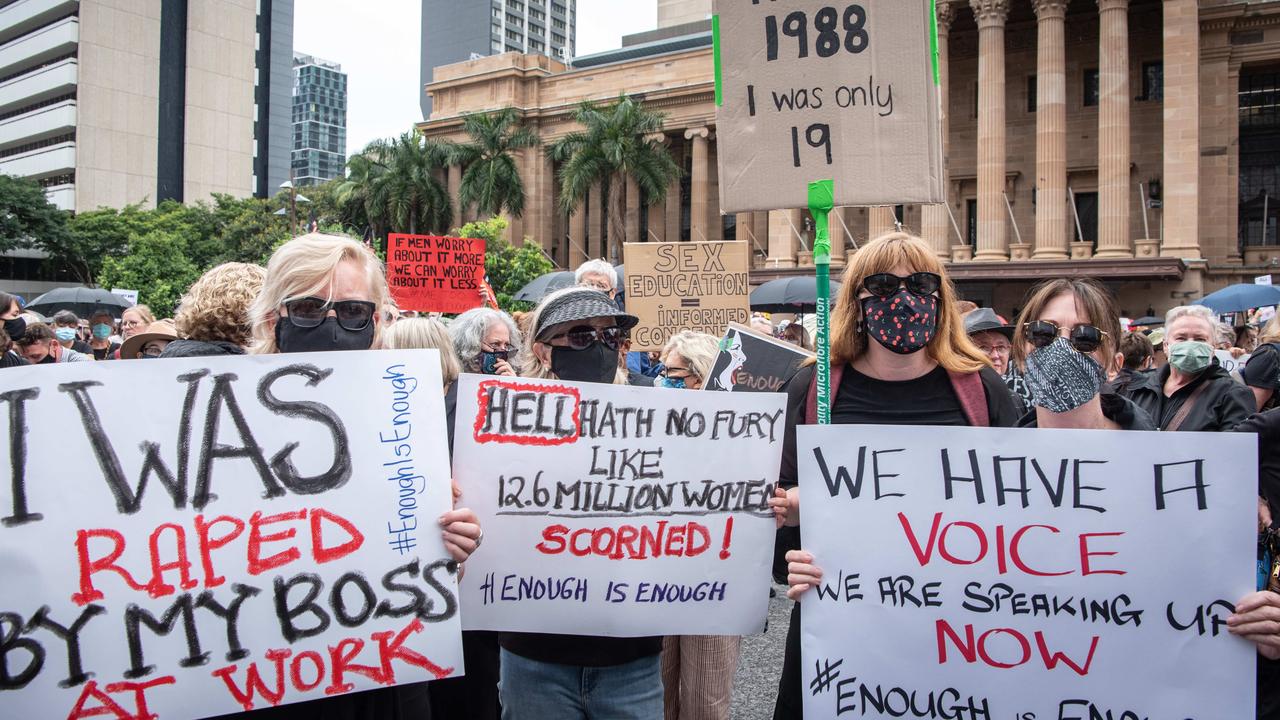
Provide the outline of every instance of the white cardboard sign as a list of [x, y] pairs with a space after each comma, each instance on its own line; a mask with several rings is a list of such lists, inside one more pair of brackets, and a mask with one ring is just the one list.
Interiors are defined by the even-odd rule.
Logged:
[[939, 717], [1040, 718], [1253, 718], [1255, 646], [1228, 634], [1224, 622], [1238, 600], [1255, 589], [1256, 437], [1251, 435], [966, 428], [915, 428], [842, 425], [798, 428], [803, 544], [825, 573], [822, 587], [802, 598], [803, 687], [805, 718], [833, 718], [843, 712], [869, 718], [903, 717], [904, 702], [964, 711]]
[[463, 489], [463, 501], [477, 513], [485, 530], [484, 546], [470, 558], [462, 587], [465, 629], [612, 636], [759, 633], [766, 619], [775, 525], [767, 504], [777, 480], [785, 419], [784, 395], [719, 393], [462, 375], [459, 382], [454, 455], [455, 476]]
[[6, 717], [126, 717], [186, 720], [462, 674], [455, 564], [450, 563], [435, 519], [452, 504], [438, 356], [434, 350], [354, 352], [76, 364], [15, 368], [0, 375], [0, 454], [8, 477], [0, 483], [0, 625], [4, 668], [0, 704]]
[[1218, 360], [1221, 367], [1229, 373], [1238, 370], [1242, 370], [1251, 356], [1251, 354], [1245, 354], [1235, 358], [1230, 351], [1224, 350], [1215, 350], [1215, 356]]

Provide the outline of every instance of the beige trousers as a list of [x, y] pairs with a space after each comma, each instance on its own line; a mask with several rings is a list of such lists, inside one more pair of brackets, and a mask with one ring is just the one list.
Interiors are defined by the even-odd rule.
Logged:
[[664, 638], [661, 668], [664, 691], [664, 708], [665, 720], [729, 720], [732, 686], [738, 663], [741, 638], [737, 636], [668, 636]]

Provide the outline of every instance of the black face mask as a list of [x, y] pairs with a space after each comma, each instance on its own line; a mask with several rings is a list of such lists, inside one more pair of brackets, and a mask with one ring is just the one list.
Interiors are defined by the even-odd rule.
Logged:
[[36, 364], [52, 364], [56, 363], [56, 359], [52, 353], [52, 352], [45, 357]]
[[364, 350], [371, 348], [374, 332], [374, 325], [372, 321], [361, 331], [349, 331], [340, 326], [335, 317], [326, 317], [320, 325], [312, 328], [301, 328], [296, 326], [286, 317], [282, 317], [277, 320], [275, 331], [276, 345], [282, 353]]
[[24, 318], [19, 317], [4, 321], [4, 328], [10, 339], [16, 341], [20, 339], [25, 335], [26, 327], [26, 322]]
[[493, 375], [497, 374], [497, 360], [507, 361], [509, 357], [509, 351], [494, 352], [488, 351], [481, 351], [478, 356], [480, 369], [483, 374]]
[[613, 382], [618, 371], [618, 351], [610, 349], [600, 342], [596, 342], [582, 350], [575, 350], [566, 347], [552, 346], [551, 369], [558, 379], [567, 381], [609, 383]]

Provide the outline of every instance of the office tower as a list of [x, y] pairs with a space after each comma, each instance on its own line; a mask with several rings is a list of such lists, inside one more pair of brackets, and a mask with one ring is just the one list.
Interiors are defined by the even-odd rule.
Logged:
[[316, 185], [344, 175], [346, 152], [347, 77], [338, 64], [308, 55], [294, 54], [292, 169], [294, 184], [298, 186]]

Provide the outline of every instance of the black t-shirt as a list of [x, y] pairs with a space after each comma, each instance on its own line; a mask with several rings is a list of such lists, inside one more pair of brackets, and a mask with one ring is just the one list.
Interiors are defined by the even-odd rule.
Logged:
[[115, 343], [111, 343], [109, 347], [100, 349], [94, 348], [92, 352], [95, 360], [100, 361], [105, 360], [114, 359], [116, 352], [120, 349], [120, 344]]
[[[1247, 386], [1280, 391], [1280, 344], [1274, 343], [1266, 343], [1257, 347], [1241, 371], [1241, 378]], [[1273, 392], [1272, 396], [1261, 410], [1268, 410], [1280, 406], [1280, 392]]]
[[940, 425], [945, 426], [965, 426], [969, 425], [946, 370], [939, 366], [924, 376], [906, 381], [885, 381], [869, 377], [848, 366], [844, 371], [832, 410], [832, 424]]
[[70, 349], [76, 352], [88, 355], [94, 353], [90, 345], [82, 340], [77, 339], [72, 341], [72, 344]]

